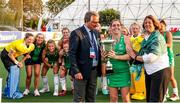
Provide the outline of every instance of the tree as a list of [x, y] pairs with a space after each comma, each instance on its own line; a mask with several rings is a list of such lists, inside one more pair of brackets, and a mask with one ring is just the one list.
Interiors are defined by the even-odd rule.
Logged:
[[50, 0], [47, 2], [47, 6], [50, 12], [54, 15], [56, 15], [60, 12], [66, 7], [70, 5], [71, 3], [75, 1], [76, 0]]
[[109, 25], [113, 19], [120, 19], [120, 12], [113, 9], [106, 9], [102, 11], [99, 11], [100, 19], [100, 24], [103, 26], [109, 26]]
[[0, 25], [7, 25], [17, 27], [19, 27], [21, 22], [23, 21], [21, 21], [22, 17], [22, 0], [9, 0], [7, 3], [7, 0], [0, 0], [0, 15], [1, 13], [0, 18]]
[[36, 29], [37, 27], [39, 18], [38, 17], [42, 15], [43, 11], [43, 4], [42, 0], [23, 0], [23, 27], [25, 31], [25, 28], [29, 28]]
[[23, 0], [9, 0], [8, 3], [8, 7], [13, 10], [16, 11], [22, 12]]
[[37, 15], [38, 16], [42, 14], [43, 8], [43, 4], [42, 0], [23, 0], [23, 12], [25, 13], [29, 12], [35, 15], [32, 16]]
[[9, 0], [8, 3], [8, 7], [12, 10], [10, 11], [14, 12], [14, 21], [16, 21], [15, 26], [17, 26], [18, 27], [22, 21], [20, 20], [22, 20], [22, 16], [23, 4], [23, 0]]

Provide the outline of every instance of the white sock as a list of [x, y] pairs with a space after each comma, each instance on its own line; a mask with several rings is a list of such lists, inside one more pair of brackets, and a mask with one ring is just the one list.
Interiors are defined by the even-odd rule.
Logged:
[[54, 74], [54, 90], [58, 91], [59, 85], [59, 79], [58, 74]]
[[38, 89], [34, 89], [34, 91], [38, 91], [39, 93]]
[[106, 77], [102, 77], [102, 81], [101, 84], [102, 82], [101, 86], [102, 84], [102, 89], [107, 89], [107, 78]]
[[177, 95], [178, 97], [178, 88], [176, 87], [177, 88], [173, 88], [173, 93]]
[[48, 81], [48, 80], [47, 76], [44, 76], [42, 77], [43, 85], [44, 88], [49, 88]]
[[169, 93], [169, 89], [167, 87], [166, 94], [167, 96]]
[[66, 77], [62, 77], [64, 78], [60, 78], [60, 82], [61, 84], [62, 90], [66, 90]]

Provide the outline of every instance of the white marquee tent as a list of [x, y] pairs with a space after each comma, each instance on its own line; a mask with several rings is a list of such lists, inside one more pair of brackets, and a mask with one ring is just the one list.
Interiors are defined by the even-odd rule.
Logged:
[[[180, 26], [180, 0], [90, 0], [90, 10], [96, 11], [100, 11], [105, 9], [108, 8], [112, 8], [116, 10], [120, 11], [121, 15], [121, 20], [125, 25], [125, 26], [129, 27], [129, 25], [135, 21], [142, 23], [144, 17], [150, 14], [155, 16], [159, 19], [163, 18], [164, 19], [165, 19], [168, 25], [171, 26]], [[83, 23], [84, 14], [88, 11], [88, 0], [75, 0], [74, 2], [59, 13], [53, 18], [53, 22], [60, 23], [61, 27], [67, 26], [68, 27], [71, 29], [73, 29], [77, 27], [82, 25]], [[50, 25], [52, 24], [52, 20], [49, 24]]]

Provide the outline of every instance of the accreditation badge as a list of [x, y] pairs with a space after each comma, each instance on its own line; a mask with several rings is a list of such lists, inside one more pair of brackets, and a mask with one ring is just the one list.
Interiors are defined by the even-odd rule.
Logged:
[[93, 47], [90, 47], [90, 58], [96, 58], [95, 51]]

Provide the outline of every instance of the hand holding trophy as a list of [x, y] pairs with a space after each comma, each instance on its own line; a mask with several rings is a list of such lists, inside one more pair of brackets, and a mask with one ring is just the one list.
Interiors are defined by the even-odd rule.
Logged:
[[[103, 50], [107, 53], [111, 51], [113, 48], [113, 46], [114, 40], [110, 40], [107, 39], [103, 40], [101, 42]], [[107, 57], [109, 56], [105, 57], [106, 62], [105, 60], [106, 64], [106, 74], [114, 73], [113, 72], [112, 65], [110, 61], [109, 62], [109, 57]]]

